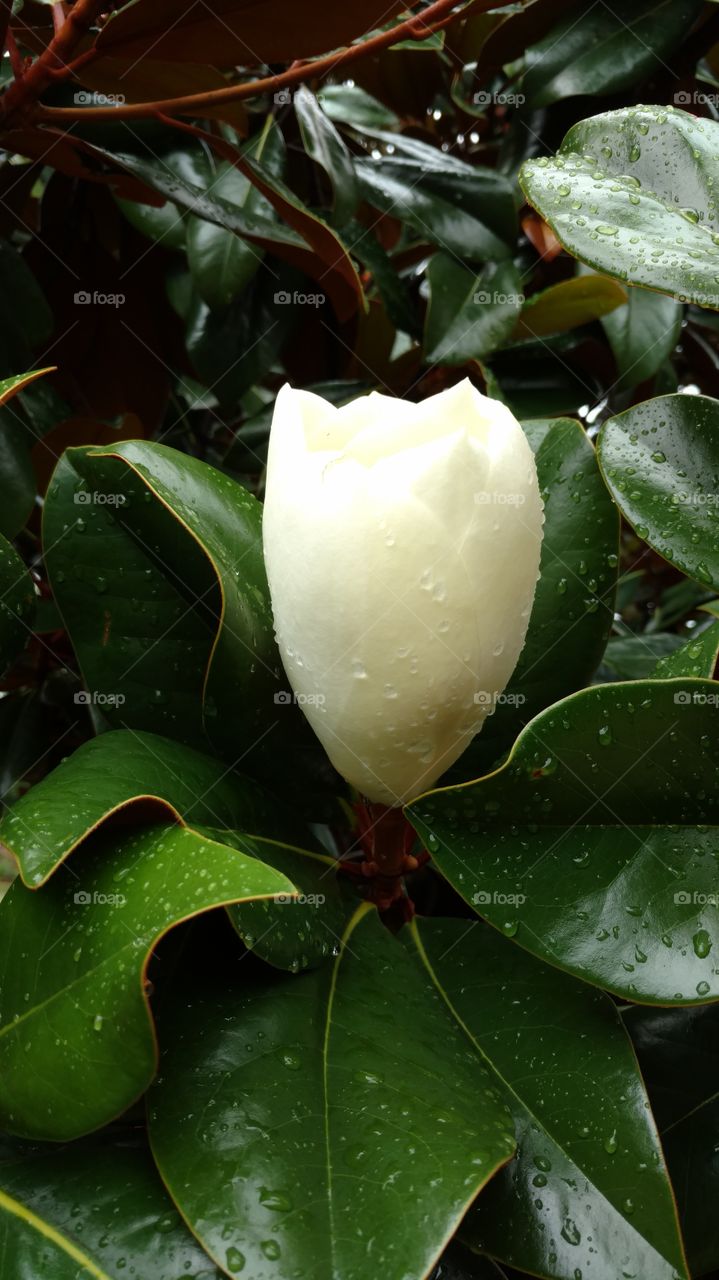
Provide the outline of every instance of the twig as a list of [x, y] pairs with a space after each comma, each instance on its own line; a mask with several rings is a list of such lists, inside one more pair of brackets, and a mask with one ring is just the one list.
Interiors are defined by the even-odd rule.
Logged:
[[32, 106], [48, 86], [61, 75], [70, 74], [70, 61], [77, 46], [93, 25], [106, 0], [77, 0], [68, 13], [66, 18], [45, 50], [6, 91], [0, 100], [0, 112], [6, 119]]

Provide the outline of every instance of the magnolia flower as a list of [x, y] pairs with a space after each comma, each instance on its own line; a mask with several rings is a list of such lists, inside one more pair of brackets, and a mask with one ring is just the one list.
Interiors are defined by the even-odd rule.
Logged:
[[337, 770], [368, 799], [395, 807], [426, 790], [457, 759], [490, 713], [511, 675], [523, 645], [538, 573], [544, 516], [532, 451], [516, 419], [505, 405], [478, 393], [467, 380], [418, 404], [373, 393], [338, 409], [314, 394], [284, 386], [277, 397], [270, 439], [264, 519], [264, 547], [277, 639], [292, 690]]

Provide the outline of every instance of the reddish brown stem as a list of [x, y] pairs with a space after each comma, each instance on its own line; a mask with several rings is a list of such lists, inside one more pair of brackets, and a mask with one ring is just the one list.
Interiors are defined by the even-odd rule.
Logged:
[[[273, 93], [301, 82], [309, 77], [316, 78], [331, 72], [341, 73], [348, 64], [377, 53], [402, 39], [424, 40], [427, 35], [448, 25], [465, 11], [454, 13], [460, 0], [436, 0], [420, 15], [414, 15], [386, 31], [381, 31], [367, 40], [308, 62], [294, 63], [282, 73], [223, 88], [187, 96], [142, 103], [127, 103], [113, 107], [61, 108], [37, 107], [35, 119], [56, 123], [64, 121], [143, 118], [161, 113], [168, 114], [201, 115], [209, 109], [265, 93]], [[509, 4], [512, 0], [476, 0], [471, 12], [480, 12]]]
[[0, 101], [1, 114], [7, 119], [20, 114], [34, 104], [51, 82], [61, 74], [70, 74], [70, 61], [77, 46], [93, 25], [106, 0], [77, 0], [68, 13], [67, 17], [44, 51], [7, 90]]

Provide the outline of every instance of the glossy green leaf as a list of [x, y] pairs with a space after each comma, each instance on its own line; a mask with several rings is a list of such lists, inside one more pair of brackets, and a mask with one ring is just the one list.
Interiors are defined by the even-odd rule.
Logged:
[[382, 927], [374, 911], [364, 907], [351, 920], [335, 963], [310, 974], [280, 979], [265, 968], [228, 976], [226, 985], [186, 982], [162, 1017], [163, 1070], [150, 1096], [150, 1138], [160, 1172], [178, 1207], [211, 1256], [231, 1274], [244, 1270], [255, 1280], [288, 1280], [300, 1273], [322, 1280], [352, 1275], [357, 1280], [422, 1278], [428, 1275], [445, 1242], [478, 1190], [510, 1156], [515, 1146], [505, 1105], [415, 956]]
[[[653, 633], [629, 633], [611, 637], [607, 644], [597, 676], [597, 682], [659, 678], [658, 663], [682, 647], [682, 637], [673, 633], [661, 632]], [[700, 675], [712, 673], [676, 671], [675, 675], [690, 674]]]
[[402, 135], [366, 129], [362, 131], [395, 150], [379, 159], [356, 159], [355, 166], [364, 199], [382, 211], [403, 221], [424, 239], [470, 262], [507, 258], [516, 236], [516, 214], [511, 184], [499, 173], [471, 165], [436, 148]]
[[204, 463], [158, 444], [127, 441], [114, 446], [68, 450], [54, 474], [45, 508], [44, 531], [47, 565], [54, 593], [70, 634], [88, 690], [111, 725], [152, 730], [200, 747], [209, 738], [247, 767], [257, 743], [278, 724], [274, 693], [282, 689], [261, 546], [261, 507], [246, 489]]
[[716, 1065], [719, 1052], [719, 1011], [715, 1006], [688, 1010], [650, 1010], [634, 1008], [626, 1011], [625, 1020], [633, 1039], [658, 1123], [676, 1195], [692, 1276], [714, 1273], [719, 1266], [719, 1224], [715, 1213], [719, 1191], [719, 1092], [717, 1088]]
[[25, 565], [10, 543], [0, 536], [0, 675], [12, 663], [24, 647], [30, 633], [35, 601], [35, 595], [31, 578]]
[[55, 371], [55, 366], [51, 366], [0, 379], [0, 405], [4, 404], [32, 382], [48, 373]]
[[314, 94], [302, 87], [294, 96], [294, 105], [306, 153], [326, 172], [332, 189], [334, 222], [341, 227], [353, 216], [359, 196], [352, 157], [342, 137]]
[[603, 317], [601, 322], [614, 356], [619, 375], [613, 387], [617, 391], [627, 390], [655, 376], [664, 361], [670, 357], [676, 346], [681, 329], [683, 306], [672, 298], [646, 290], [629, 288], [627, 303]]
[[[68, 1280], [84, 1280], [87, 1273], [97, 1280], [122, 1280], [133, 1275], [144, 1280], [175, 1280], [186, 1275], [197, 1280], [220, 1280], [220, 1275], [186, 1228], [162, 1186], [145, 1145], [135, 1134], [101, 1135], [63, 1147], [33, 1146], [18, 1142], [0, 1142], [0, 1183], [3, 1195], [13, 1200], [13, 1211], [6, 1211], [4, 1240], [0, 1225], [1, 1254], [11, 1280], [31, 1280], [35, 1276], [63, 1280], [67, 1272]], [[74, 1261], [73, 1248], [86, 1262]]]
[[675, 395], [648, 400], [605, 422], [598, 441], [598, 457], [606, 483], [623, 514], [639, 535], [665, 558], [689, 576], [719, 591], [719, 403], [707, 397]]
[[318, 93], [318, 99], [326, 115], [335, 122], [351, 125], [361, 128], [368, 127], [375, 129], [391, 130], [400, 124], [399, 117], [381, 102], [356, 84], [323, 84]]
[[517, 339], [540, 337], [563, 332], [591, 322], [613, 311], [627, 301], [626, 290], [615, 281], [603, 276], [590, 274], [576, 276], [552, 286], [531, 297], [524, 305], [517, 321], [513, 336]]
[[719, 998], [719, 973], [712, 953], [719, 945], [719, 919], [707, 896], [716, 890], [718, 858], [715, 825], [719, 817], [716, 783], [719, 747], [715, 726], [719, 683], [685, 679], [619, 683], [589, 688], [547, 709], [522, 731], [506, 763], [493, 774], [462, 786], [431, 792], [408, 805], [407, 812], [442, 874], [477, 912], [521, 946], [555, 966], [637, 1003], [689, 1004]]
[[[226, 306], [241, 292], [258, 270], [263, 258], [263, 251], [232, 231], [192, 214], [187, 220], [187, 248], [188, 264], [200, 296], [212, 308]], [[220, 161], [215, 166], [210, 158], [205, 158], [205, 186], [208, 193], [237, 209], [250, 220], [256, 215], [273, 218], [271, 208], [245, 175], [227, 161]], [[280, 130], [270, 119], [261, 132], [243, 150], [243, 154], [251, 155], [271, 172], [281, 177], [284, 166], [284, 144]]]
[[290, 880], [296, 893], [276, 896], [272, 899], [247, 902], [228, 907], [228, 914], [244, 944], [263, 959], [279, 968], [297, 972], [320, 964], [336, 952], [348, 918], [356, 904], [356, 898], [348, 887], [343, 891], [337, 872], [337, 861], [328, 855], [268, 839], [202, 826], [200, 832], [272, 867]]
[[183, 827], [153, 826], [140, 833], [108, 840], [72, 862], [38, 893], [15, 881], [0, 905], [0, 1073], [4, 1082], [0, 1102], [0, 1126], [24, 1137], [59, 1140], [74, 1138], [110, 1122], [145, 1091], [155, 1072], [157, 1047], [144, 982], [149, 956], [160, 937], [180, 921], [231, 901], [294, 892], [292, 882], [271, 867]]
[[425, 333], [425, 354], [429, 363], [462, 364], [472, 359], [482, 359], [504, 344], [514, 330], [522, 303], [520, 275], [510, 258], [489, 267], [479, 275], [469, 270], [448, 253], [438, 253], [432, 259], [427, 270], [429, 297]]
[[657, 678], [696, 677], [710, 678], [714, 673], [719, 651], [719, 622], [714, 622], [698, 635], [690, 637], [686, 642], [669, 654], [659, 659], [654, 667], [653, 676]]
[[278, 835], [282, 818], [276, 802], [254, 782], [228, 771], [224, 764], [176, 742], [151, 733], [117, 730], [92, 738], [17, 801], [0, 822], [0, 840], [17, 858], [24, 882], [33, 889], [42, 884], [83, 839], [110, 818], [168, 820], [219, 827], [233, 826], [257, 835]]
[[506, 1263], [535, 1274], [570, 1280], [577, 1274], [650, 1276], [670, 1280], [687, 1275], [670, 1186], [659, 1142], [636, 1061], [616, 1008], [609, 998], [533, 959], [480, 924], [468, 927], [465, 920], [418, 920], [414, 927], [420, 950], [450, 1009], [497, 1076], [513, 1111], [519, 1147], [517, 1159], [498, 1175], [463, 1222], [462, 1239]]
[[548, 705], [589, 683], [600, 661], [612, 623], [618, 559], [619, 521], [598, 470], [594, 449], [581, 425], [573, 419], [539, 419], [522, 424], [536, 457], [537, 473], [544, 504], [545, 518], [539, 578], [525, 643], [513, 676], [482, 731], [459, 762], [463, 778], [485, 771], [508, 748], [522, 725]]
[[573, 125], [555, 156], [528, 160], [519, 174], [527, 198], [541, 214], [565, 248], [592, 267], [625, 281], [673, 295], [679, 300], [719, 309], [719, 231], [713, 187], [719, 141], [719, 123], [698, 119], [680, 110], [662, 107], [632, 107], [601, 114]]
[[580, 0], [560, 23], [552, 28], [542, 40], [527, 50], [523, 88], [530, 108], [545, 106], [574, 95], [608, 95], [631, 86], [651, 75], [662, 73], [701, 9], [700, 0], [637, 0], [627, 12], [590, 0]]

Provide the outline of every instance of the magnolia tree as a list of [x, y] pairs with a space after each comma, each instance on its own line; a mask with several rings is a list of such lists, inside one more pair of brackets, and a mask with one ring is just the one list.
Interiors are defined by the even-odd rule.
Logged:
[[1, 1], [0, 218], [0, 668], [0, 1280], [517, 1280], [690, 1280], [719, 1270], [719, 912], [719, 401], [719, 7], [697, 0], [563, 6], [555, 0], [308, 3], [304, 0]]

